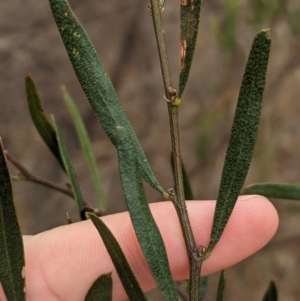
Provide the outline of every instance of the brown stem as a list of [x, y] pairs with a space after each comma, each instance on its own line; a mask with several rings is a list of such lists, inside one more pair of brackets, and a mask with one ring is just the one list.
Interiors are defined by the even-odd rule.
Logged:
[[159, 54], [166, 96], [168, 103], [168, 107], [170, 128], [172, 149], [172, 153], [174, 164], [175, 188], [176, 193], [169, 189], [170, 197], [176, 210], [180, 223], [189, 259], [190, 271], [190, 290], [189, 295], [190, 301], [197, 301], [198, 299], [200, 286], [200, 274], [202, 259], [196, 244], [192, 231], [187, 211], [185, 200], [183, 181], [181, 156], [179, 130], [178, 113], [178, 104], [176, 104], [176, 92], [173, 88], [167, 53], [161, 17], [161, 12], [160, 5], [158, 0], [151, 0], [151, 5], [152, 15]]
[[31, 173], [18, 161], [13, 157], [5, 150], [4, 153], [8, 161], [10, 161], [20, 172], [22, 176], [20, 179], [21, 180], [29, 181], [37, 183], [47, 187], [61, 192], [73, 198], [74, 198], [73, 192], [67, 188], [65, 188], [57, 184], [40, 177], [36, 176]]
[[[34, 175], [30, 172], [16, 159], [9, 154], [7, 150], [5, 150], [4, 153], [8, 161], [10, 161], [20, 172], [21, 176], [17, 178], [17, 180], [21, 180], [34, 182], [47, 187], [63, 193], [75, 199], [74, 195], [69, 184], [67, 184], [67, 188], [65, 188], [57, 184], [40, 177]], [[92, 212], [98, 216], [104, 216], [104, 212], [98, 210], [98, 208], [94, 208], [90, 207], [86, 202], [85, 205], [85, 209], [84, 207], [85, 212]], [[16, 179], [16, 176], [12, 178]]]

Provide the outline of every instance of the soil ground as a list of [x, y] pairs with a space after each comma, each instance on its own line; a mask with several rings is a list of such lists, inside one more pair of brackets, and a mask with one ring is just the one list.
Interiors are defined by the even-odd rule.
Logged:
[[[220, 177], [239, 87], [250, 47], [255, 33], [262, 28], [271, 27], [272, 47], [259, 136], [254, 158], [246, 184], [264, 181], [298, 183], [300, 178], [300, 117], [300, 21], [293, 15], [300, 10], [298, 1], [286, 1], [284, 8], [271, 17], [258, 21], [250, 1], [230, 1], [237, 4], [237, 18], [231, 16], [226, 9], [229, 1], [204, 1], [198, 43], [190, 79], [182, 100], [180, 116], [183, 159], [191, 179], [195, 194], [198, 199], [216, 199]], [[0, 134], [7, 150], [35, 174], [63, 184], [66, 180], [57, 163], [39, 137], [31, 121], [26, 103], [24, 78], [30, 72], [36, 82], [46, 113], [53, 113], [62, 129], [86, 199], [95, 204], [95, 197], [87, 168], [74, 132], [72, 122], [62, 100], [60, 86], [65, 84], [79, 107], [90, 134], [102, 178], [108, 213], [118, 212], [126, 210], [119, 179], [116, 152], [97, 121], [75, 77], [51, 15], [48, 1], [20, 0], [11, 1], [1, 0], [0, 5]], [[72, 6], [88, 32], [131, 120], [152, 167], [163, 187], [173, 186], [169, 161], [170, 145], [167, 110], [163, 95], [163, 89], [159, 64], [151, 20], [146, 1], [121, 1], [69, 0]], [[280, 300], [299, 301], [300, 289], [298, 276], [299, 272], [300, 231], [299, 222], [300, 204], [294, 201], [272, 200], [279, 213], [281, 221], [278, 232], [270, 244], [253, 256], [235, 267], [228, 269], [226, 300], [260, 301], [270, 279], [275, 278], [279, 288]], [[76, 209], [73, 201], [61, 194], [28, 182], [14, 183], [14, 192], [23, 234], [34, 234], [66, 223], [65, 214], [67, 210], [76, 221]], [[178, 3], [167, 1], [163, 15], [166, 37], [175, 87], [178, 83], [179, 57], [179, 12]], [[214, 300], [218, 275], [211, 275], [206, 301]], [[146, 186], [148, 200], [159, 201], [161, 197]], [[160, 300], [158, 293], [154, 291], [149, 293], [149, 300]], [[16, 175], [16, 171], [12, 166], [11, 171]]]

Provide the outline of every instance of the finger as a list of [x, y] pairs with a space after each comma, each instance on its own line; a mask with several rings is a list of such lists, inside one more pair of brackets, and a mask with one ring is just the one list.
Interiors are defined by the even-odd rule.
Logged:
[[[32, 237], [25, 241], [27, 297], [31, 301], [43, 300], [54, 301], [83, 301], [89, 288], [98, 276], [105, 273], [113, 272], [113, 294], [114, 300], [126, 300], [126, 295], [107, 252], [91, 220], [57, 228]], [[277, 214], [272, 204], [262, 197], [256, 196], [246, 196], [239, 199], [228, 224], [219, 242], [208, 259], [204, 262], [202, 272], [208, 274], [237, 263], [258, 250], [266, 244], [274, 234], [277, 228], [278, 220]], [[188, 259], [176, 212], [170, 202], [164, 202], [149, 205], [163, 237], [166, 247], [172, 273], [175, 280], [180, 280], [188, 278]], [[128, 213], [121, 213], [102, 218], [118, 240], [138, 280], [145, 292], [156, 286], [144, 259], [133, 230]], [[215, 201], [189, 201], [187, 205], [192, 227], [197, 245], [207, 246], [209, 242], [215, 204]]]

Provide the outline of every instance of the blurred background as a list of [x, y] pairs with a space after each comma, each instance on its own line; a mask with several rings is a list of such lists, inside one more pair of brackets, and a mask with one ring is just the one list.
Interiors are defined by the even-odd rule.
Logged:
[[[248, 54], [255, 34], [263, 28], [271, 28], [272, 46], [259, 135], [254, 157], [246, 184], [265, 181], [295, 183], [300, 181], [300, 15], [300, 3], [296, 0], [210, 0], [203, 3], [199, 37], [189, 83], [183, 96], [180, 111], [181, 137], [183, 157], [197, 199], [216, 199], [221, 172], [239, 89]], [[119, 179], [116, 152], [97, 121], [87, 101], [75, 76], [50, 12], [48, 1], [20, 0], [11, 1], [1, 0], [0, 5], [0, 134], [7, 150], [33, 173], [62, 185], [67, 181], [56, 161], [39, 136], [31, 121], [26, 101], [24, 78], [30, 72], [35, 81], [47, 115], [54, 114], [62, 130], [86, 200], [92, 204], [96, 204], [91, 179], [68, 113], [62, 100], [61, 85], [65, 84], [79, 107], [91, 137], [102, 179], [108, 213], [118, 212], [126, 210]], [[71, 5], [89, 34], [129, 116], [152, 167], [162, 186], [166, 188], [174, 186], [169, 162], [170, 144], [167, 107], [163, 97], [163, 87], [154, 34], [147, 1], [123, 1], [70, 0]], [[279, 213], [281, 221], [278, 232], [270, 244], [253, 256], [235, 267], [228, 269], [226, 300], [260, 300], [271, 278], [278, 282], [280, 300], [299, 300], [300, 230], [299, 224], [300, 204], [294, 201], [272, 200]], [[66, 223], [65, 213], [69, 212], [74, 221], [78, 219], [74, 202], [66, 196], [29, 182], [15, 182], [14, 187], [15, 199], [23, 234], [34, 234]], [[178, 83], [179, 61], [179, 2], [166, 0], [163, 18], [172, 74], [175, 88]], [[218, 278], [217, 274], [210, 277], [206, 300], [214, 300]], [[149, 201], [160, 201], [160, 196], [146, 186]], [[151, 300], [160, 300], [159, 293], [153, 291], [149, 293]], [[10, 165], [12, 174], [17, 174], [17, 170]]]

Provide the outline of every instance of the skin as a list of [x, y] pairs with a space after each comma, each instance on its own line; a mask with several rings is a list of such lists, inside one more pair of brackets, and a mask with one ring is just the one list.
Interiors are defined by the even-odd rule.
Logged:
[[[126, 300], [126, 295], [107, 252], [98, 234], [91, 221], [84, 221], [69, 225], [63, 226], [32, 236], [24, 237], [26, 264], [26, 288], [28, 301], [38, 301], [42, 300], [53, 301], [83, 301], [87, 292], [94, 281], [101, 274], [112, 272], [113, 282], [113, 301]], [[208, 259], [204, 262], [202, 270], [203, 275], [212, 273], [235, 264], [259, 250], [272, 238], [276, 231], [278, 224], [278, 215], [272, 204], [265, 198], [258, 196], [246, 196], [240, 197], [221, 239]], [[177, 216], [172, 204], [168, 201], [149, 205], [163, 237], [166, 247], [172, 273], [175, 280], [182, 280], [188, 278], [188, 260]], [[155, 284], [143, 257], [135, 236], [128, 213], [124, 212], [103, 217], [102, 219], [111, 230], [119, 242], [134, 272], [144, 291], [154, 288]], [[187, 206], [197, 245], [208, 245], [212, 223], [215, 201], [188, 201]], [[6, 301], [3, 292], [0, 287], [0, 300]]]

